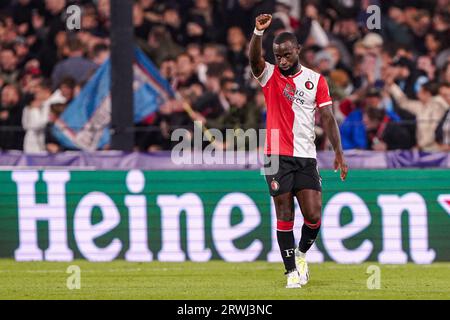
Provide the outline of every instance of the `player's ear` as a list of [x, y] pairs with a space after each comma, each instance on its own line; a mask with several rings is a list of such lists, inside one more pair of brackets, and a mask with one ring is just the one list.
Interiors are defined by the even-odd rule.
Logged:
[[294, 46], [294, 50], [297, 56], [298, 54], [299, 56], [300, 50], [300, 44], [299, 46], [298, 44]]

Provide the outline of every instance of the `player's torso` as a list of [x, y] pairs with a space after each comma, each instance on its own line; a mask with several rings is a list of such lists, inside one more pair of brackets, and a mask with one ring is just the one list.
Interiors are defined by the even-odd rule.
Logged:
[[267, 146], [271, 149], [268, 153], [288, 155], [303, 157], [310, 157], [314, 158], [316, 154], [314, 142], [315, 138], [314, 125], [315, 121], [316, 99], [317, 87], [320, 75], [309, 69], [304, 67], [295, 75], [286, 77], [281, 74], [277, 66], [275, 66], [273, 73], [267, 84], [263, 89], [266, 99], [267, 109], [267, 131], [277, 129], [279, 133], [279, 152], [274, 150], [277, 146], [272, 143], [268, 142]]

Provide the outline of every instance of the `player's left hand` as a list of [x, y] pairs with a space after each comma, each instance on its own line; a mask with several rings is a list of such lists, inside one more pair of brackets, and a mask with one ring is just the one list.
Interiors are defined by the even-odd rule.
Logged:
[[348, 171], [348, 166], [345, 162], [345, 160], [342, 152], [338, 152], [340, 153], [336, 153], [336, 154], [334, 162], [334, 168], [336, 173], [338, 169], [339, 171], [340, 169], [340, 177], [342, 181], [345, 181]]

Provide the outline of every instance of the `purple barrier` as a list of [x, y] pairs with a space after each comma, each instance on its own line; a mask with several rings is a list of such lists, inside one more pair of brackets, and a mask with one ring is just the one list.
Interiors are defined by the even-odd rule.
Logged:
[[411, 151], [394, 151], [386, 153], [388, 168], [402, 168], [406, 167], [425, 168], [450, 168], [450, 158], [449, 153], [442, 152], [432, 153], [428, 153], [417, 151]]
[[[257, 169], [261, 168], [262, 160], [256, 152], [242, 153], [235, 155], [234, 161], [228, 161], [228, 164], [220, 164], [214, 163], [214, 158], [205, 156], [199, 153], [192, 157], [194, 163], [178, 163], [172, 160], [170, 151], [166, 151], [151, 153], [126, 153], [118, 151], [100, 151], [91, 153], [74, 151], [56, 154], [27, 154], [17, 151], [0, 152], [0, 169], [27, 167], [39, 168], [60, 167], [68, 167], [74, 169], [113, 170], [128, 170], [132, 169], [151, 170], [234, 170]], [[355, 169], [411, 168], [450, 168], [450, 158], [449, 153], [427, 153], [415, 151], [400, 151], [380, 152], [349, 150], [345, 154], [349, 167]], [[333, 169], [334, 153], [330, 151], [319, 152], [317, 156], [319, 167], [325, 169]]]

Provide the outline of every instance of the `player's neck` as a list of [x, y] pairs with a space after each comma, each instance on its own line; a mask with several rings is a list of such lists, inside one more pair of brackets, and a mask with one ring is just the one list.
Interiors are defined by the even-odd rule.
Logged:
[[300, 63], [298, 61], [298, 63], [294, 65], [290, 68], [289, 69], [284, 71], [280, 69], [280, 72], [286, 77], [290, 76], [294, 76], [298, 74], [301, 71], [302, 67]]

